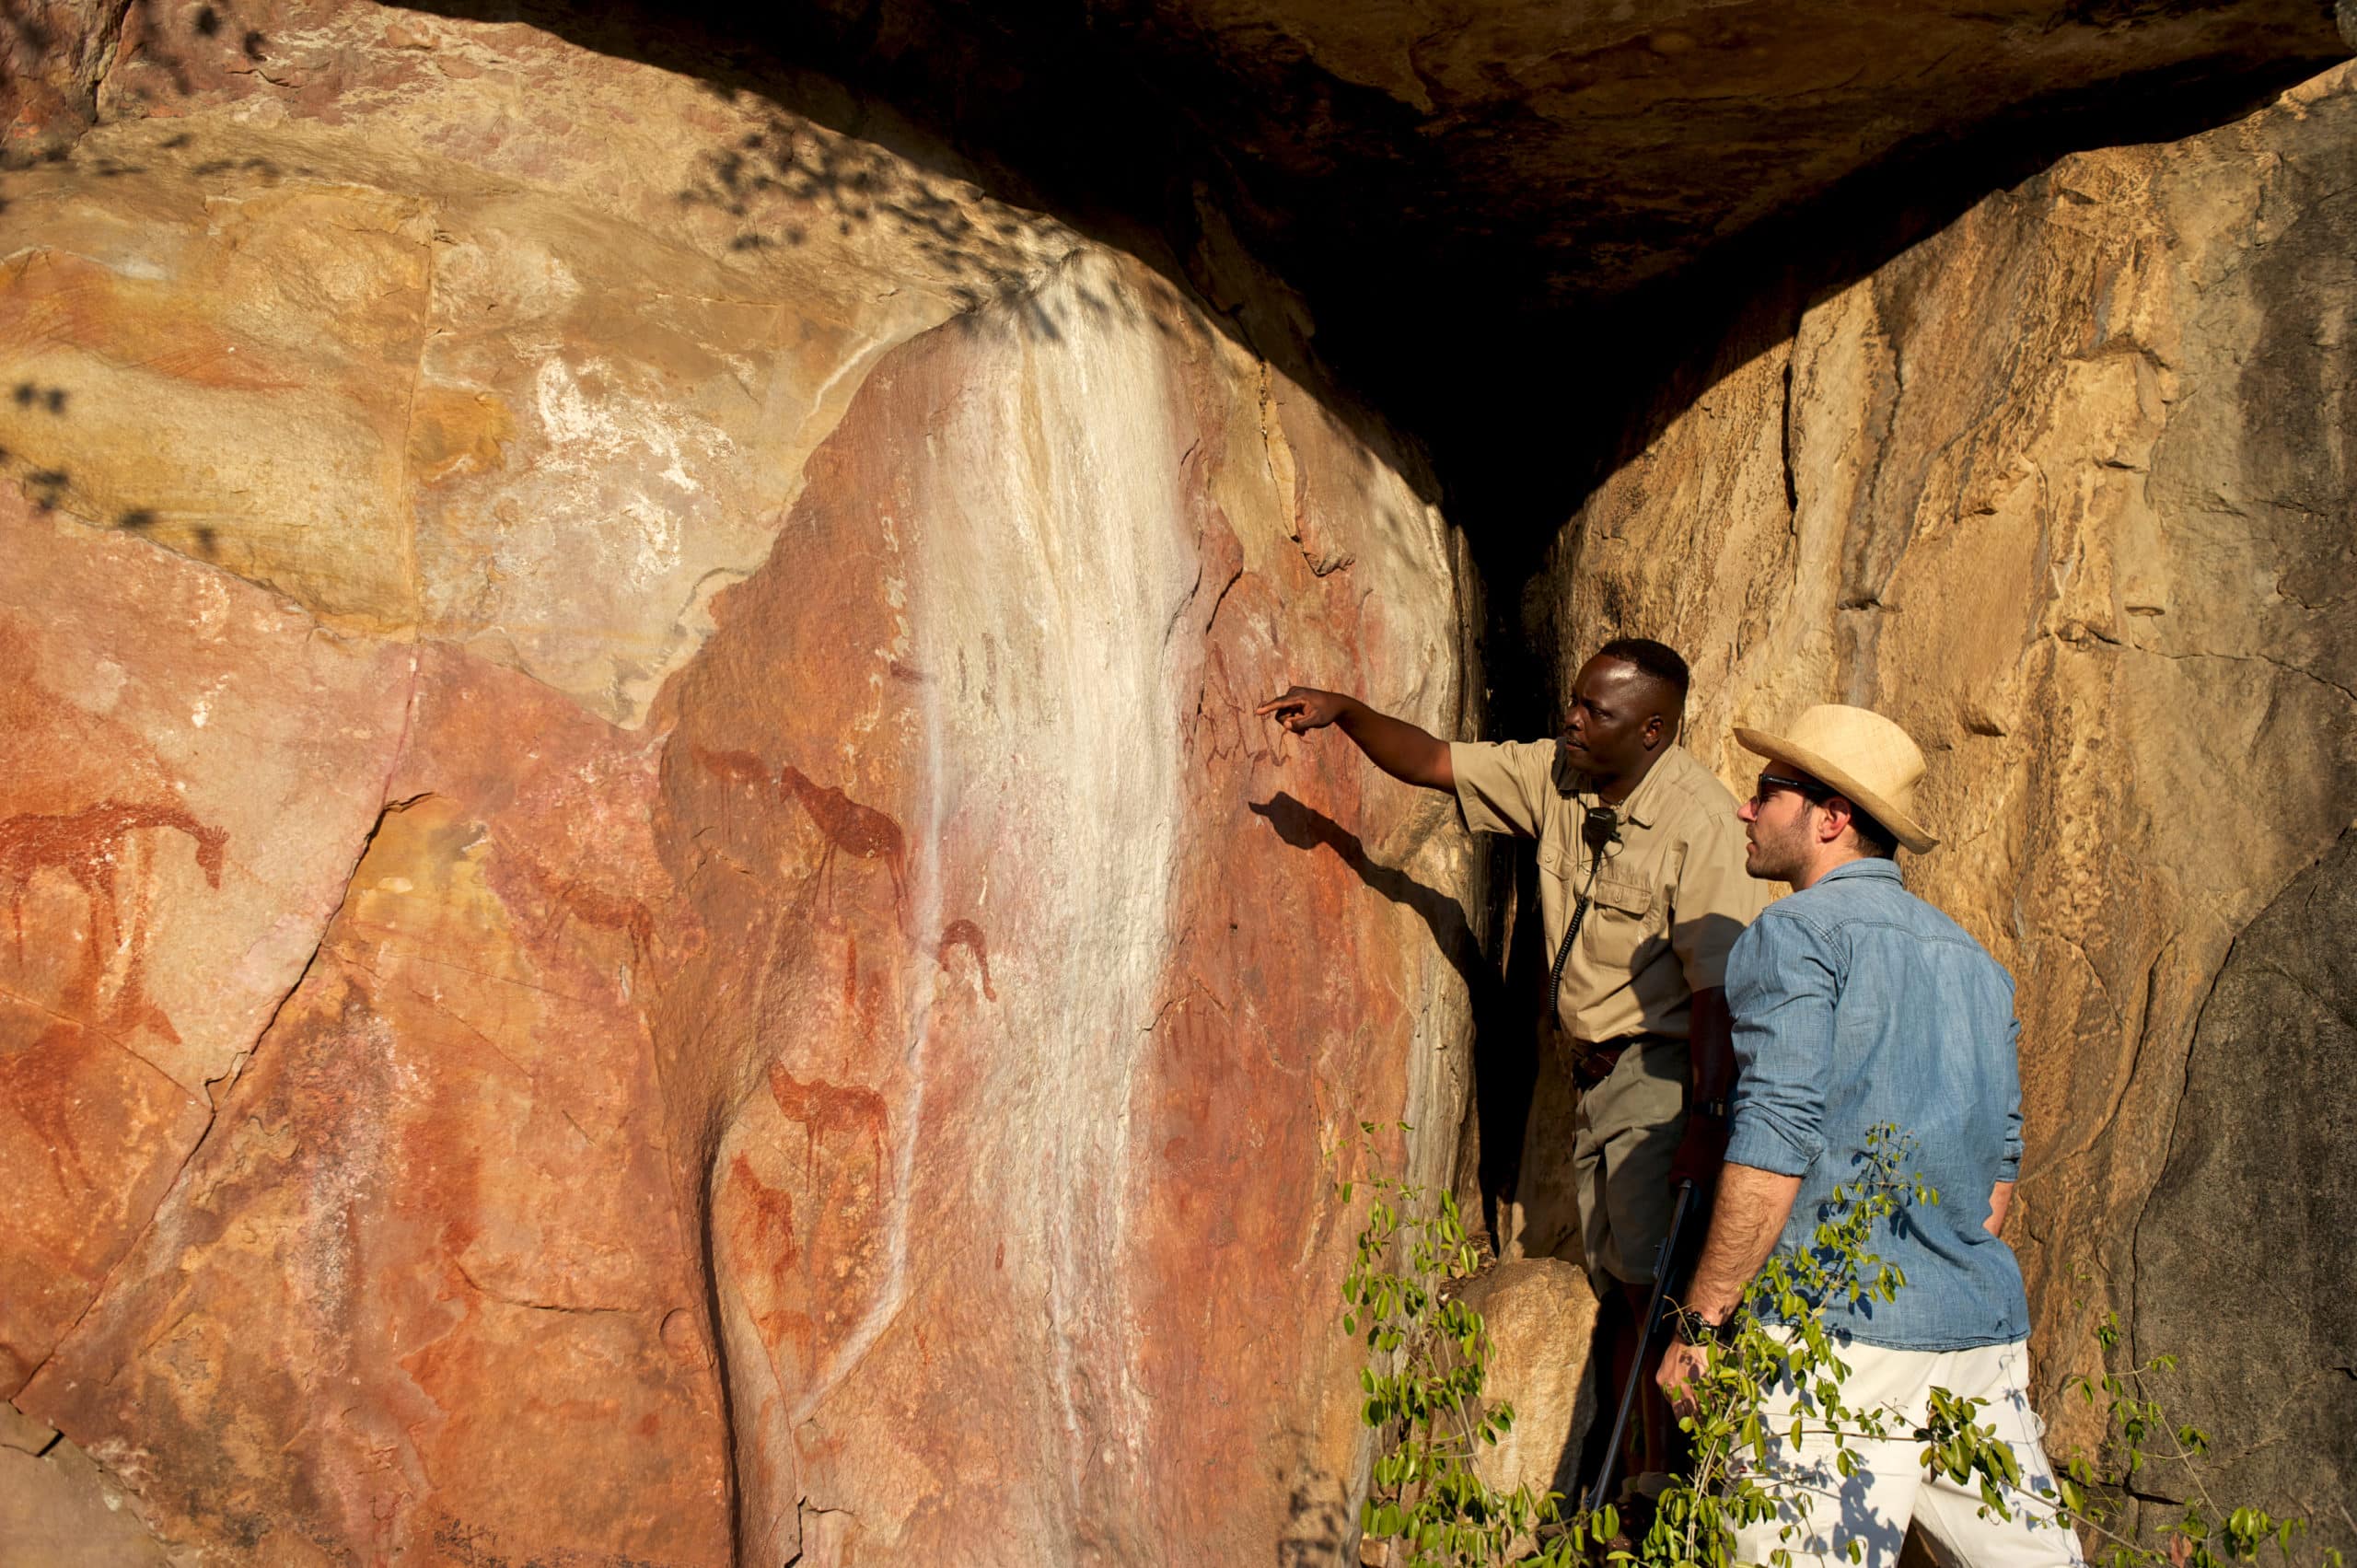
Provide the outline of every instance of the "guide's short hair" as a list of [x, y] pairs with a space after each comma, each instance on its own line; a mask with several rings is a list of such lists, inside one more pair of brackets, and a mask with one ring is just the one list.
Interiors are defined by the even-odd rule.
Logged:
[[1682, 706], [1690, 686], [1690, 672], [1687, 662], [1674, 649], [1660, 642], [1647, 638], [1625, 637], [1611, 640], [1598, 649], [1596, 656], [1612, 658], [1629, 663], [1645, 676], [1663, 683], [1674, 692], [1677, 705]]

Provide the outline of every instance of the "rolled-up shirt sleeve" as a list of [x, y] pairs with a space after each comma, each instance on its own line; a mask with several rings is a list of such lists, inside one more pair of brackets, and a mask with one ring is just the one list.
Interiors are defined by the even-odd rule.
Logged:
[[1838, 973], [1830, 943], [1809, 921], [1771, 907], [1749, 926], [1735, 945], [1726, 967], [1726, 996], [1733, 1019], [1733, 1047], [1739, 1073], [1730, 1104], [1730, 1134], [1725, 1158], [1731, 1163], [1799, 1178], [1824, 1151], [1825, 1086], [1831, 1072]]
[[2019, 1019], [2012, 1019], [2006, 1058], [2008, 1068], [2006, 1077], [2009, 1094], [2003, 1144], [1997, 1180], [2009, 1184], [2016, 1180], [2024, 1150], [2022, 1109], [2018, 1065]]
[[1457, 799], [1467, 827], [1473, 831], [1533, 838], [1540, 832], [1542, 804], [1548, 793], [1554, 792], [1555, 742], [1548, 741], [1501, 743], [1451, 742], [1450, 752]]

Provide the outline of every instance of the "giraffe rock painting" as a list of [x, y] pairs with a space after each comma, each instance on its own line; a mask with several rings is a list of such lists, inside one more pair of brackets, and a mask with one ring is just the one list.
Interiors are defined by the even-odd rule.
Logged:
[[226, 832], [200, 823], [181, 807], [107, 800], [69, 813], [24, 813], [0, 819], [0, 884], [7, 888], [14, 958], [20, 969], [25, 959], [24, 903], [42, 877], [56, 878], [76, 889], [87, 932], [57, 1003], [61, 1010], [115, 1036], [145, 1029], [180, 1044], [170, 1018], [146, 996], [141, 983], [152, 903], [145, 885], [124, 886], [125, 870], [141, 860], [138, 834], [178, 834], [186, 839], [207, 886], [220, 888]]
[[815, 876], [823, 894], [827, 872], [840, 852], [861, 860], [878, 861], [889, 874], [896, 911], [906, 916], [908, 854], [901, 827], [888, 815], [852, 800], [840, 786], [819, 786], [790, 762], [780, 769], [780, 785], [797, 802], [826, 842]]
[[11, 1196], [10, 1224], [0, 1227], [0, 1398], [17, 1397], [94, 1307], [213, 1124], [215, 1098], [233, 1083], [317, 948], [378, 810], [410, 670], [410, 652], [331, 638], [268, 593], [130, 538], [62, 528], [0, 489], [0, 1184]]

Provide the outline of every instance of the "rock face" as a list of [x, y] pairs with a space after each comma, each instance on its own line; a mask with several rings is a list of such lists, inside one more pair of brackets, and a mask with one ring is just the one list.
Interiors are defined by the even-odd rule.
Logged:
[[[665, 71], [611, 6], [445, 16], [340, 0], [45, 1], [0, 17], [0, 896], [1, 1392], [72, 1446], [2, 1448], [9, 1508], [118, 1493], [174, 1561], [508, 1564], [1330, 1562], [1347, 1549], [1365, 1454], [1332, 1298], [1357, 1218], [1331, 1198], [1355, 1121], [1414, 1126], [1384, 1157], [1427, 1187], [1452, 1176], [1486, 894], [1446, 803], [1380, 782], [1337, 737], [1299, 745], [1249, 716], [1288, 679], [1344, 687], [1446, 735], [1477, 728], [1481, 596], [1421, 459], [1318, 373], [1301, 300], [1248, 260], [1292, 210], [1351, 273], [1325, 297], [1417, 321], [1424, 354], [1469, 337], [1457, 300], [1551, 297], [1566, 266], [1618, 289], [1921, 139], [1967, 141], [2001, 110], [2159, 70], [2234, 88], [2330, 49], [2321, 9], [2282, 2], [1910, 16], [1844, 4], [1660, 11], [1120, 5], [1135, 81], [1228, 122], [1230, 191], [1178, 153], [1145, 168], [1123, 250], [981, 193], [967, 164], [872, 103], [789, 113], [717, 52]], [[2142, 1316], [2147, 1266], [2227, 1286], [2136, 1223], [2253, 1179], [2225, 1101], [2195, 1028], [2231, 945], [2346, 830], [2357, 800], [2357, 621], [2349, 613], [2351, 86], [2329, 76], [2227, 132], [2070, 159], [1860, 280], [1762, 306], [1706, 377], [1652, 411], [1529, 596], [1567, 650], [1615, 630], [1670, 636], [1697, 656], [1697, 749], [1740, 778], [1726, 726], [1835, 694], [1886, 706], [1930, 745], [1945, 846], [1919, 876], [2023, 977], [2033, 1153], [2016, 1225], [2056, 1364], [2091, 1359], [2075, 1287]], [[877, 59], [923, 55], [955, 6], [810, 8]], [[2202, 1039], [2231, 1042], [2325, 982], [2251, 958]], [[1529, 251], [1492, 294], [1428, 290], [1471, 212], [1491, 226], [1452, 266]], [[2334, 1366], [2340, 1319], [2312, 1314], [2269, 1353]], [[931, 72], [1019, 100], [988, 52], [945, 51]], [[2346, 1421], [2295, 1412], [2262, 1429], [2339, 1454]], [[2258, 1382], [2246, 1358], [2211, 1385], [2223, 1429]], [[1774, 145], [1698, 102], [1771, 105]]]
[[53, 1429], [22, 1415], [14, 1406], [0, 1400], [0, 1568], [161, 1568], [170, 1561], [163, 1546], [146, 1530], [126, 1490]]
[[[1844, 180], [1899, 156], [1956, 144], [2147, 74], [2179, 91], [2319, 65], [2346, 52], [2321, 9], [2295, 5], [1878, 6], [1852, 0], [1691, 0], [1613, 7], [1560, 5], [1500, 7], [1433, 0], [1372, 6], [1306, 0], [1128, 0], [1116, 6], [1161, 71], [1190, 84], [1194, 114], [1249, 149], [1242, 178], [1254, 216], [1293, 242], [1338, 225], [1351, 246], [1398, 251], [1411, 275], [1466, 263], [1529, 282], [1552, 298], [1608, 296], [1690, 263], [1720, 241], [1834, 191]], [[1379, 166], [1404, 189], [1399, 204], [1351, 203], [1334, 176]]]
[[[1987, 0], [1898, 6], [1857, 0], [1536, 0], [1511, 6], [1433, 0], [1123, 0], [1017, 7], [964, 0], [824, 0], [763, 12], [723, 4], [533, 1], [523, 12], [593, 47], [642, 52], [689, 70], [823, 58], [833, 71], [1049, 192], [1057, 210], [1145, 209], [1180, 254], [1231, 230], [1314, 302], [1321, 345], [1473, 462], [1543, 470], [1566, 440], [1547, 427], [1567, 383], [1611, 379], [1589, 340], [1632, 288], [1747, 251], [1801, 208], [1820, 215], [1785, 229], [1786, 242], [1810, 246], [1864, 184], [1884, 199], [1933, 180], [1968, 201], [2065, 147], [2165, 139], [2238, 115], [2349, 52], [2322, 0]], [[435, 8], [513, 16], [489, 0], [426, 0]], [[1628, 341], [1633, 356], [1658, 352], [1658, 326]]]
[[[2357, 215], [2342, 176], [2357, 137], [2357, 81], [2338, 70], [2243, 123], [2180, 144], [2085, 153], [1986, 202], [1875, 273], [1802, 301], [1763, 304], [1753, 333], [1638, 427], [1642, 448], [1589, 500], [1530, 601], [1555, 617], [1565, 662], [1610, 632], [1659, 635], [1687, 649], [1698, 671], [1691, 743], [1733, 780], [1757, 771], [1730, 738], [1735, 719], [1774, 723], [1819, 700], [1867, 703], [1900, 720], [1930, 753], [1927, 807], [1945, 843], [1910, 865], [1912, 885], [1961, 920], [2018, 979], [2029, 1152], [2009, 1234], [2033, 1283], [2036, 1350], [2048, 1376], [2099, 1364], [2090, 1333], [2107, 1307], [2135, 1313], [2137, 1348], [2217, 1356], [2224, 1388], [2256, 1348], [2159, 1344], [2141, 1316], [2165, 1292], [2175, 1326], [2239, 1321], [2251, 1281], [2277, 1277], [2276, 1230], [2191, 1231], [2215, 1242], [2205, 1265], [2147, 1280], [2162, 1210], [2138, 1223], [2172, 1157], [2179, 1206], [2204, 1159], [2202, 1214], [2272, 1212], [2274, 1162], [2199, 1131], [2247, 1126], [2266, 1105], [2300, 1122], [2290, 1081], [2251, 1079], [2246, 1057], [2202, 1068], [2195, 1028], [2216, 985], [2221, 1042], [2273, 1013], [2295, 1032], [2271, 1045], [2290, 1072], [2330, 1048], [2296, 1033], [2320, 982], [2266, 956], [2277, 939], [2247, 926], [2331, 847], [2357, 812], [2357, 580], [2351, 562], [2357, 396], [2344, 343], [2357, 284]], [[2350, 1384], [2343, 1377], [2296, 1408], [2219, 1402], [2215, 1429], [2314, 1444], [2347, 1477]], [[2296, 1366], [2347, 1365], [2346, 1323], [2311, 1311], [2279, 1324], [2275, 1353]], [[2301, 1504], [2310, 1470], [2246, 1471], [2267, 1506]], [[2231, 1000], [2220, 972], [2240, 934], [2247, 953]], [[2246, 1109], [2221, 1124], [2230, 1077]]]
[[[2242, 933], [2200, 1016], [2168, 1163], [2135, 1232], [2137, 1354], [2141, 1360], [2184, 1348], [2178, 1376], [2158, 1380], [2173, 1407], [2220, 1441], [2204, 1480], [2212, 1496], [2265, 1497], [2316, 1522], [2321, 1540], [2347, 1531], [2347, 1489], [2357, 1454], [2357, 1260], [2343, 1239], [2357, 1196], [2347, 1152], [2357, 1133], [2357, 1100], [2346, 1067], [2357, 1055], [2357, 970], [2349, 933], [2357, 928], [2357, 832], [2348, 833]], [[2187, 1478], [2161, 1469], [2149, 1489], [2169, 1495], [2189, 1494]], [[2218, 1332], [2222, 1304], [2245, 1303], [2229, 1333]], [[2247, 1092], [2252, 1083], [2269, 1086], [2265, 1098]]]
[[[62, 153], [8, 168], [0, 219], [6, 576], [0, 586], [0, 1164], [17, 1219], [0, 1241], [0, 1390], [102, 1463], [174, 1552], [241, 1563], [1142, 1562], [1333, 1558], [1363, 1459], [1348, 1352], [1329, 1313], [1355, 1219], [1332, 1198], [1343, 1132], [1361, 1117], [1424, 1129], [1389, 1156], [1422, 1181], [1446, 1173], [1463, 1103], [1476, 862], [1441, 802], [1368, 784], [1352, 752], [1274, 737], [1248, 711], [1292, 678], [1351, 687], [1446, 734], [1472, 722], [1465, 649], [1478, 598], [1426, 479], [1373, 421], [1270, 368], [1138, 263], [877, 147], [514, 25], [470, 25], [356, 5], [132, 14], [122, 45], [18, 116]], [[104, 121], [66, 143], [78, 90]]]

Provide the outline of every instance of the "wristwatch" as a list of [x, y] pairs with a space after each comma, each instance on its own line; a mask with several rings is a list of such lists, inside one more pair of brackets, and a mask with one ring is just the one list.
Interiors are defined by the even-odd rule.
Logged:
[[1696, 1102], [1689, 1109], [1689, 1115], [1700, 1115], [1722, 1121], [1725, 1120], [1729, 1113], [1728, 1100], [1724, 1097]]
[[1713, 1325], [1690, 1309], [1678, 1307], [1672, 1310], [1671, 1318], [1673, 1339], [1678, 1343], [1697, 1347], [1711, 1343], [1724, 1348], [1732, 1345], [1740, 1330], [1735, 1314], [1730, 1312], [1724, 1319]]

